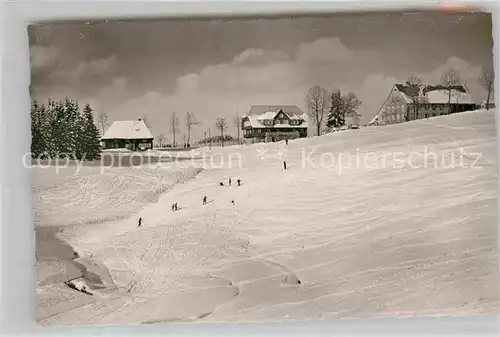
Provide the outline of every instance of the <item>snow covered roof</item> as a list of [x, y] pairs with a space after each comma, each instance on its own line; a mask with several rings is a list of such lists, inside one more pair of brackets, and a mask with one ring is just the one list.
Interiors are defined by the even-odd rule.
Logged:
[[304, 113], [298, 106], [278, 105], [260, 105], [256, 106], [252, 106], [247, 116], [253, 115], [257, 115], [259, 116], [267, 112], [277, 112], [278, 110], [282, 110], [290, 116], [290, 117], [294, 115], [300, 116], [304, 115]]
[[[448, 103], [448, 89], [441, 85], [427, 85], [423, 84], [419, 85], [409, 84], [395, 84], [396, 89], [400, 92], [407, 103], [413, 103], [413, 97], [418, 96], [424, 99], [425, 103], [432, 104], [443, 104]], [[464, 85], [457, 85], [452, 87], [451, 94], [451, 104], [474, 104], [474, 102]]]
[[154, 138], [145, 123], [141, 120], [132, 120], [128, 121], [115, 121], [109, 128], [101, 139], [152, 139]]
[[267, 120], [274, 119], [276, 116], [278, 112], [279, 111], [268, 111], [256, 117], [257, 120]]
[[[249, 123], [252, 128], [308, 128], [308, 120], [307, 116], [299, 107], [295, 106], [252, 106], [249, 112], [244, 118], [248, 119]], [[273, 120], [277, 115], [281, 111], [286, 114], [291, 120], [302, 121], [302, 123], [295, 125], [285, 124], [267, 125], [263, 124], [263, 120]]]

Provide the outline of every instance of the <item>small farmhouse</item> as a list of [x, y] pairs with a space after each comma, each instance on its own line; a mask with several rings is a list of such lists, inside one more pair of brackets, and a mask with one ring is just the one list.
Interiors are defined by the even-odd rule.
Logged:
[[154, 138], [145, 123], [140, 119], [136, 120], [128, 121], [115, 121], [109, 128], [101, 139], [103, 145], [103, 149], [124, 148], [134, 151], [138, 151], [152, 149], [153, 141]]
[[[407, 83], [405, 84], [395, 84], [392, 88], [386, 100], [377, 113], [374, 118], [370, 121], [369, 125], [378, 125], [391, 124], [443, 115], [472, 110], [476, 110], [476, 105], [468, 91], [463, 85], [459, 85], [452, 87], [451, 92], [446, 88], [440, 85], [419, 85]], [[450, 106], [447, 105], [450, 101]]]
[[261, 141], [272, 142], [281, 140], [307, 137], [308, 124], [307, 120], [307, 116], [298, 106], [252, 106], [248, 114], [242, 118], [242, 122], [241, 126], [243, 131], [244, 138]]

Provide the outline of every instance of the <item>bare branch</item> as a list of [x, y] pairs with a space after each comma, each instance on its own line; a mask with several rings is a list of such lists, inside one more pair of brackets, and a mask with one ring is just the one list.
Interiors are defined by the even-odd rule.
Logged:
[[238, 144], [240, 144], [240, 135], [241, 119], [238, 113], [237, 112], [235, 118], [234, 116], [233, 125], [236, 127], [237, 131]]
[[195, 116], [193, 112], [187, 112], [185, 116], [185, 124], [187, 128], [187, 144], [190, 144], [191, 130], [192, 127], [200, 124], [200, 122]]
[[486, 89], [487, 93], [486, 105], [486, 109], [489, 110], [491, 95], [493, 93], [494, 89], [494, 85], [495, 77], [494, 68], [492, 67], [487, 67], [483, 66], [482, 68], [481, 75], [479, 79], [479, 83]]
[[451, 109], [451, 105], [452, 91], [455, 87], [461, 85], [463, 81], [462, 80], [459, 69], [450, 68], [444, 72], [441, 77], [441, 85], [447, 90], [448, 100], [448, 113], [452, 113]]
[[102, 134], [103, 136], [105, 132], [107, 127], [109, 126], [108, 117], [107, 113], [103, 112], [98, 112], [96, 115], [96, 119], [97, 123], [101, 130]]
[[164, 143], [166, 139], [165, 135], [162, 133], [158, 136], [159, 146], [162, 147], [163, 147]]
[[224, 131], [227, 130], [228, 127], [226, 119], [221, 117], [218, 117], [216, 123], [216, 127], [220, 130], [221, 134], [222, 147], [223, 145], [224, 147]]
[[177, 117], [175, 112], [173, 112], [171, 120], [171, 129], [173, 137], [173, 141], [172, 146], [175, 147], [176, 145], [176, 134], [179, 130], [179, 118]]
[[442, 86], [448, 89], [462, 84], [462, 80], [459, 69], [450, 68], [444, 72], [441, 77], [440, 81]]
[[326, 88], [316, 85], [310, 88], [305, 98], [305, 102], [308, 110], [308, 114], [315, 122], [317, 129], [317, 134], [320, 135], [321, 129], [323, 122], [325, 114], [328, 108], [328, 104], [329, 94]]

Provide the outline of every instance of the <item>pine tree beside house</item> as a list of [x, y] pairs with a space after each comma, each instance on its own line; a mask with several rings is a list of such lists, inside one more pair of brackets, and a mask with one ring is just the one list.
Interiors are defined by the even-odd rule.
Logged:
[[43, 159], [47, 158], [66, 157], [73, 159], [94, 160], [100, 158], [101, 149], [100, 142], [100, 133], [94, 121], [91, 107], [87, 104], [84, 109], [83, 114], [81, 113], [77, 102], [67, 99], [63, 101], [56, 101], [49, 99], [47, 106], [41, 105], [36, 101], [32, 101], [31, 114], [31, 151], [32, 157]]
[[327, 119], [327, 126], [329, 129], [342, 127], [345, 123], [345, 118], [343, 108], [343, 101], [341, 92], [338, 90], [331, 93], [331, 105]]
[[85, 160], [93, 160], [100, 159], [101, 155], [101, 149], [100, 140], [101, 136], [98, 128], [94, 121], [93, 111], [88, 103], [84, 108], [83, 115], [83, 135], [84, 143], [82, 147], [85, 154]]

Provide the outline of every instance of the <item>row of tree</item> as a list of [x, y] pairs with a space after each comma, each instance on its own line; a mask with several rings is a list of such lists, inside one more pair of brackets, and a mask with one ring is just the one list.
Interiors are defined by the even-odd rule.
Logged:
[[305, 102], [307, 107], [307, 111], [309, 116], [314, 122], [316, 126], [317, 135], [321, 135], [321, 129], [324, 124], [325, 118], [326, 116], [326, 126], [330, 129], [338, 128], [344, 126], [346, 121], [346, 117], [352, 117], [355, 124], [359, 124], [360, 116], [358, 109], [362, 102], [355, 94], [351, 92], [344, 94], [339, 90], [334, 90], [330, 92], [326, 88], [316, 85], [310, 88], [305, 98]]
[[[78, 148], [79, 140], [69, 140], [71, 134], [79, 132], [73, 127], [66, 128], [70, 133], [63, 135], [66, 124], [74, 124], [75, 120], [86, 119], [90, 129], [89, 119], [92, 115], [92, 109], [87, 104], [82, 115], [78, 110], [78, 104], [66, 98], [63, 102], [52, 101], [46, 106], [33, 102], [32, 113], [32, 129], [34, 140], [33, 145], [34, 153], [47, 152], [54, 156], [55, 151], [63, 152], [68, 149]], [[359, 125], [360, 117], [358, 109], [362, 103], [353, 92], [343, 93], [339, 90], [330, 91], [323, 87], [316, 85], [309, 89], [305, 99], [308, 115], [316, 125], [316, 131], [319, 136], [326, 119], [326, 127], [330, 129], [342, 127], [346, 122], [346, 117], [352, 118], [354, 124]], [[448, 107], [450, 111], [453, 97], [453, 88], [459, 85], [467, 85], [462, 79], [459, 70], [451, 68], [442, 73], [440, 85], [447, 89], [448, 97]], [[486, 109], [489, 109], [491, 98], [493, 92], [495, 75], [493, 67], [483, 67], [480, 77], [478, 82], [487, 90]], [[184, 140], [185, 146], [190, 144], [192, 129], [201, 124], [193, 112], [187, 112], [184, 117], [184, 124], [188, 133]], [[170, 132], [172, 136], [172, 146], [176, 148], [180, 122], [179, 118], [174, 111], [170, 121]], [[225, 138], [224, 134], [228, 128], [228, 123], [225, 118], [219, 117], [214, 124], [222, 142]], [[96, 115], [96, 122], [103, 135], [108, 125], [108, 114], [99, 111]], [[411, 91], [410, 97], [414, 111], [418, 116], [420, 95], [418, 91]], [[64, 121], [61, 125], [65, 125], [48, 132], [42, 130], [56, 120], [58, 124], [60, 119]], [[239, 143], [241, 123], [240, 117], [237, 113], [232, 123], [237, 128], [237, 138]], [[422, 79], [413, 76], [406, 82], [412, 85], [422, 85]], [[159, 145], [163, 147], [166, 140], [165, 134], [161, 133], [157, 138]], [[65, 146], [52, 139], [59, 139], [68, 138]], [[144, 123], [151, 129], [147, 117], [143, 117]], [[93, 131], [94, 145], [95, 143], [95, 131]], [[72, 117], [63, 116], [65, 113]], [[96, 126], [92, 119], [92, 126]], [[81, 155], [79, 150], [75, 154]], [[209, 138], [211, 134], [209, 127]]]
[[[184, 140], [184, 145], [189, 147], [191, 143], [191, 133], [193, 128], [201, 124], [199, 120], [193, 112], [187, 112], [184, 117], [184, 124], [186, 128], [187, 134]], [[177, 137], [180, 131], [180, 123], [179, 116], [174, 112], [170, 120], [170, 125], [169, 130], [172, 136], [172, 142], [171, 144], [174, 148], [178, 145], [176, 137]], [[217, 138], [213, 138], [210, 134], [209, 138], [218, 139], [224, 144], [224, 140], [231, 140], [234, 138], [228, 139], [224, 133], [227, 131], [229, 125], [226, 119], [221, 117], [218, 117], [214, 125], [216, 130], [221, 135]], [[236, 127], [238, 135], [237, 139], [240, 140], [240, 127], [241, 123], [240, 118], [237, 113], [233, 121], [233, 125]], [[157, 138], [160, 147], [163, 147], [165, 145], [166, 137], [164, 133], [161, 133]], [[204, 141], [198, 142], [203, 144]], [[209, 127], [209, 135], [211, 130]], [[208, 139], [206, 136], [205, 134], [205, 139]]]
[[61, 101], [49, 99], [47, 104], [41, 104], [35, 100], [32, 102], [31, 111], [31, 132], [32, 136], [31, 147], [31, 151], [32, 157], [44, 159], [49, 158], [60, 158], [67, 157], [74, 159], [94, 160], [100, 158], [101, 151], [100, 140], [100, 133], [95, 123], [92, 109], [88, 103], [81, 112], [77, 102], [67, 98]]

